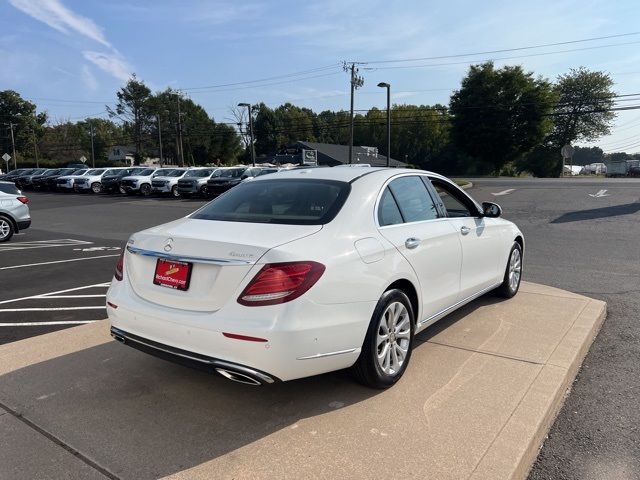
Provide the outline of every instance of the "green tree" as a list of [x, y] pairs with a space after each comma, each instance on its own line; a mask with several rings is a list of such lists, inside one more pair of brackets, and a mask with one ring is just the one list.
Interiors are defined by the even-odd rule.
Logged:
[[152, 95], [147, 104], [152, 121], [149, 130], [150, 143], [156, 151], [159, 146], [158, 128], [161, 128], [164, 158], [175, 164], [179, 163], [178, 121], [178, 115], [180, 115], [180, 126], [182, 130], [184, 157], [186, 163], [192, 165], [202, 165], [210, 163], [221, 164], [234, 162], [241, 149], [240, 140], [234, 128], [223, 124], [218, 124], [211, 118], [203, 107], [196, 103], [192, 99], [181, 96], [180, 92], [170, 89]]
[[452, 118], [451, 138], [458, 148], [478, 162], [476, 169], [488, 172], [498, 172], [502, 166], [519, 158], [541, 142], [553, 127], [549, 115], [552, 111], [556, 96], [549, 82], [541, 78], [535, 78], [532, 72], [526, 72], [519, 66], [506, 66], [497, 70], [491, 61], [480, 65], [471, 66], [467, 75], [462, 82], [461, 88], [452, 95], [450, 103]]
[[149, 131], [152, 120], [153, 121], [149, 107], [149, 102], [151, 95], [151, 90], [133, 74], [131, 79], [116, 94], [118, 99], [115, 109], [108, 106], [106, 108], [110, 116], [120, 118], [123, 122], [125, 131], [130, 135], [135, 147], [135, 163], [139, 165], [144, 155], [144, 146], [145, 134]]
[[44, 129], [44, 125], [48, 119], [46, 113], [37, 113], [37, 108], [35, 104], [22, 98], [18, 92], [11, 90], [0, 91], [0, 131], [2, 131], [0, 138], [0, 148], [3, 153], [7, 153], [13, 156], [12, 150], [11, 131], [11, 124], [13, 127], [13, 131], [17, 153], [22, 157], [31, 157], [35, 154], [34, 149], [38, 139], [43, 135]]
[[587, 165], [593, 163], [600, 163], [604, 161], [604, 153], [602, 149], [598, 147], [582, 147], [576, 146], [572, 159], [572, 163], [575, 165]]
[[611, 125], [617, 114], [610, 109], [614, 106], [615, 93], [612, 89], [614, 83], [611, 77], [605, 72], [593, 71], [580, 67], [558, 77], [554, 87], [558, 100], [554, 112], [554, 128], [547, 142], [559, 148], [566, 144], [577, 141], [591, 141], [610, 133]]

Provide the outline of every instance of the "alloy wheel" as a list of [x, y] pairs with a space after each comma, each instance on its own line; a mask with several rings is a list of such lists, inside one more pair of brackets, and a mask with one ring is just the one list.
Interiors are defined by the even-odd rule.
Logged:
[[0, 239], [4, 239], [5, 238], [10, 234], [11, 230], [11, 226], [9, 223], [6, 219], [0, 218]]
[[509, 287], [513, 292], [518, 288], [520, 281], [522, 270], [522, 263], [520, 250], [518, 248], [514, 248], [511, 255], [509, 263]]
[[376, 343], [378, 365], [384, 373], [390, 376], [394, 376], [400, 371], [409, 351], [411, 331], [411, 322], [409, 314], [405, 305], [400, 302], [393, 302], [387, 306], [380, 318], [378, 324]]
[[92, 184], [91, 187], [93, 193], [97, 194], [101, 192], [102, 188], [101, 184], [98, 182], [96, 182]]

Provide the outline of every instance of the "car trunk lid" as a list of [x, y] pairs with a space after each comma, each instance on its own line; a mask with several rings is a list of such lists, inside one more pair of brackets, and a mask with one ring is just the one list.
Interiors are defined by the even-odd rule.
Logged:
[[[125, 268], [132, 287], [136, 294], [148, 301], [168, 307], [194, 311], [217, 311], [232, 297], [247, 274], [265, 253], [272, 248], [315, 233], [322, 229], [322, 225], [279, 225], [239, 222], [226, 222], [186, 218], [138, 233], [128, 245]], [[158, 259], [190, 263], [191, 268], [188, 290], [181, 290], [154, 284]], [[177, 263], [177, 268], [186, 268]]]

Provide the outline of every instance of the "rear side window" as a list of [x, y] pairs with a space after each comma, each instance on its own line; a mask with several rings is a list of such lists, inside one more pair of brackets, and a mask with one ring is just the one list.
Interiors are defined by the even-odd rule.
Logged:
[[266, 223], [300, 225], [319, 225], [328, 223], [335, 217], [342, 207], [350, 191], [350, 185], [344, 181], [288, 179], [286, 180], [268, 180], [243, 183], [224, 194], [194, 213], [190, 218], [212, 220], [257, 223]]
[[378, 210], [378, 221], [380, 226], [385, 226], [399, 224], [403, 223], [402, 216], [395, 200], [388, 187], [385, 189], [381, 198]]
[[421, 179], [417, 176], [406, 176], [393, 180], [388, 187], [396, 202], [405, 223], [419, 221], [429, 220], [438, 218], [438, 213], [437, 208], [434, 202]]
[[20, 195], [21, 193], [19, 189], [13, 184], [9, 183], [0, 183], [0, 192], [6, 193], [7, 194]]

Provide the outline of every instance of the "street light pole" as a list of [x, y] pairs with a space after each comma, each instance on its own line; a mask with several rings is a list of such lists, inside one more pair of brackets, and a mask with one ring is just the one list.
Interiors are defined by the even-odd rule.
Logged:
[[387, 92], [387, 143], [386, 166], [389, 167], [390, 165], [390, 157], [391, 135], [391, 102], [390, 87], [391, 89], [390, 83], [380, 82], [377, 87], [386, 88]]
[[159, 148], [160, 164], [161, 168], [163, 165], [163, 150], [161, 132], [161, 125], [160, 116], [158, 113], [156, 116], [158, 128]]
[[179, 162], [180, 162], [179, 166], [182, 167], [184, 166], [184, 156], [182, 138], [182, 125], [181, 121], [180, 100], [180, 95], [177, 95], [178, 118], [178, 129], [179, 151], [180, 155]]
[[89, 126], [90, 124], [91, 147], [92, 169], [93, 168], [95, 168], [95, 162], [94, 143], [94, 134], [93, 125], [90, 121]]
[[238, 106], [241, 107], [247, 107], [248, 109], [249, 120], [248, 121], [249, 125], [250, 139], [250, 150], [252, 166], [256, 167], [255, 166], [255, 157], [254, 140], [253, 125], [252, 112], [252, 108], [251, 104], [247, 103], [239, 103]]

